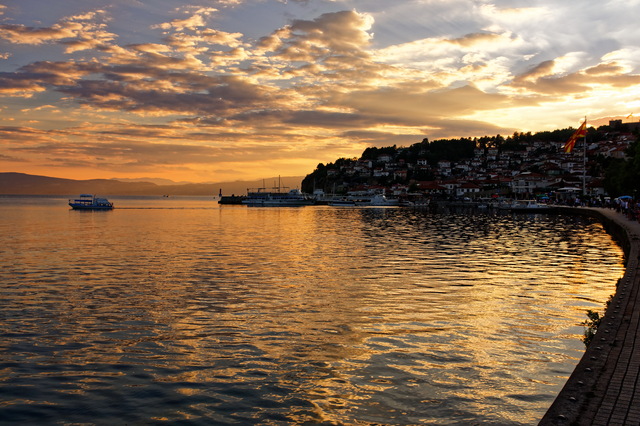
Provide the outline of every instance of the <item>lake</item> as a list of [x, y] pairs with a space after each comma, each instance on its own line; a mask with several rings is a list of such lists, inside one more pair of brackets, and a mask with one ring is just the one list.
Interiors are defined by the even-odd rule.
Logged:
[[291, 208], [220, 206], [210, 197], [108, 197], [117, 207], [112, 211], [72, 211], [63, 197], [4, 197], [0, 199], [0, 424], [343, 424], [347, 425], [484, 424], [535, 424], [544, 415], [585, 350], [581, 341], [587, 309], [602, 311], [624, 270], [623, 253], [599, 223], [586, 217], [479, 212], [435, 212], [406, 208], [340, 208], [325, 206]]

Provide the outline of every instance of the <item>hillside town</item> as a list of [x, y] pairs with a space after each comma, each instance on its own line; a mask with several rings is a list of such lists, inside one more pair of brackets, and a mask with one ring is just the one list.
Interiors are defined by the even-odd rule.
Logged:
[[397, 198], [436, 198], [454, 200], [467, 200], [482, 197], [506, 196], [523, 199], [549, 195], [555, 199], [574, 199], [578, 197], [603, 197], [609, 195], [605, 182], [606, 168], [615, 160], [625, 160], [629, 146], [638, 139], [639, 123], [623, 123], [619, 119], [597, 129], [591, 128], [586, 138], [580, 138], [571, 152], [567, 153], [563, 148], [573, 130], [557, 131], [551, 138], [528, 134], [505, 139], [500, 137], [469, 140], [471, 147], [464, 152], [458, 149], [455, 155], [445, 155], [438, 159], [430, 152], [432, 144], [427, 141], [407, 147], [373, 149], [374, 157], [368, 148], [360, 159], [340, 159], [328, 165], [321, 165], [303, 181], [303, 190], [318, 195], [329, 194], [362, 195], [383, 194]]

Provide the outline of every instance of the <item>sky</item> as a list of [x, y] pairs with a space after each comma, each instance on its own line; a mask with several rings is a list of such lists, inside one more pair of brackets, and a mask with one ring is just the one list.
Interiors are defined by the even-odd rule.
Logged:
[[307, 175], [319, 164], [359, 156], [367, 146], [406, 146], [428, 139], [468, 137], [577, 127], [586, 117], [590, 125], [608, 124], [609, 119], [640, 120], [640, 0], [474, 0], [64, 0], [0, 0], [0, 172], [19, 172], [75, 179], [148, 177], [195, 182], [216, 182]]

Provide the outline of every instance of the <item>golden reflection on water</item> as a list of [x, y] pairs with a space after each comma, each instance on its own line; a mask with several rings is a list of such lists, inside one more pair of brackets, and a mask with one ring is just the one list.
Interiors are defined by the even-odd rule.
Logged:
[[[12, 355], [0, 374], [2, 388], [38, 387], [43, 389], [31, 403], [9, 398], [4, 405], [33, 410], [34, 400], [55, 403], [59, 411], [80, 401], [66, 401], [59, 395], [80, 393], [94, 405], [86, 414], [141, 422], [152, 419], [255, 423], [294, 423], [310, 422], [408, 424], [439, 421], [533, 424], [549, 406], [583, 351], [580, 337], [586, 309], [601, 309], [623, 271], [621, 251], [599, 225], [579, 218], [480, 214], [437, 214], [403, 209], [265, 208], [123, 209], [85, 214], [30, 206], [19, 211], [5, 207], [2, 256], [3, 340], [0, 349]], [[74, 410], [70, 421], [92, 421]], [[114, 409], [113, 401], [131, 401]]]

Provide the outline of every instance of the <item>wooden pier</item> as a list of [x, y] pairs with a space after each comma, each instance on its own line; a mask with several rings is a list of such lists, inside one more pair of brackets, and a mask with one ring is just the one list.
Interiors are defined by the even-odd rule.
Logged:
[[640, 425], [640, 271], [639, 267], [640, 245], [640, 222], [628, 220], [624, 215], [609, 209], [597, 208], [561, 208], [569, 214], [583, 214], [599, 218], [605, 227], [623, 246], [626, 256], [626, 271], [589, 347], [554, 402], [540, 422], [541, 426], [552, 425]]

